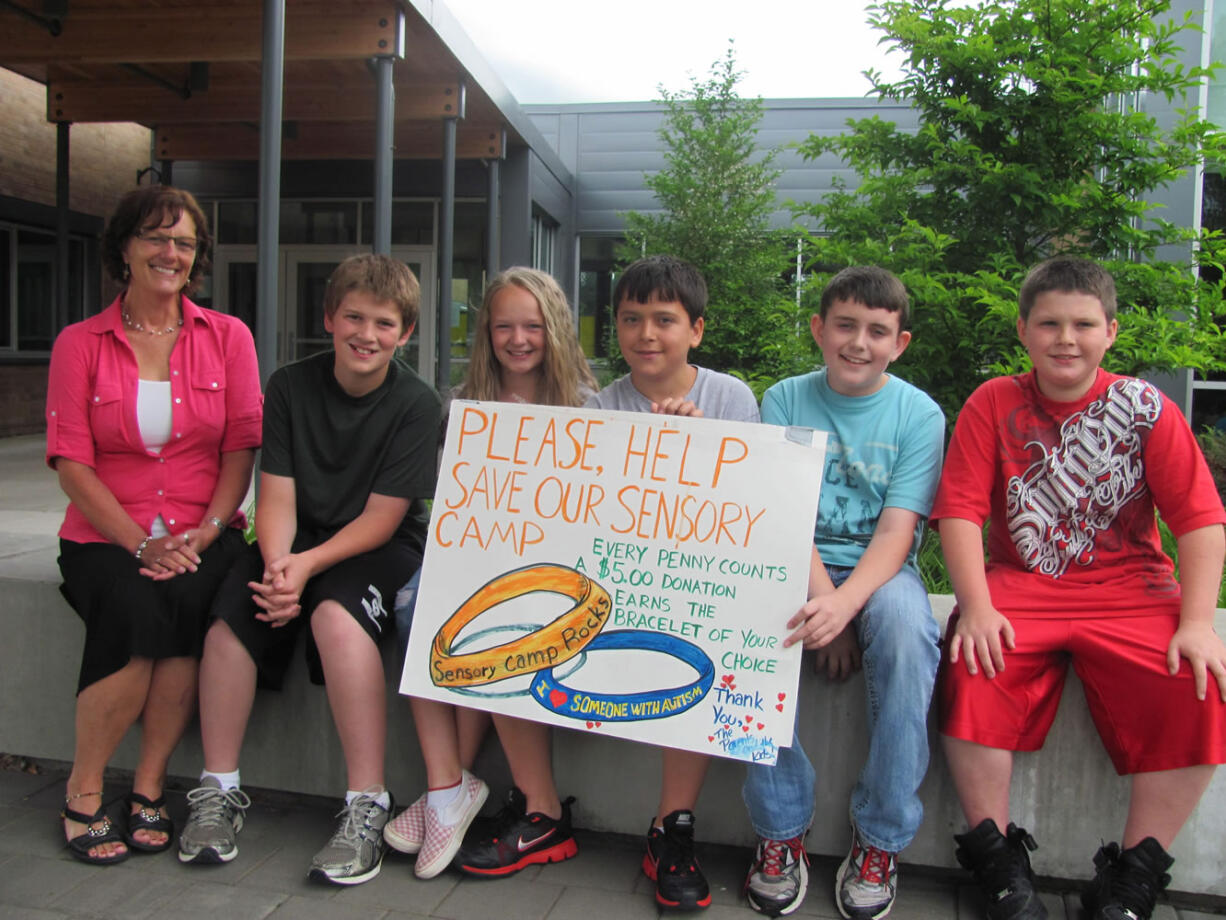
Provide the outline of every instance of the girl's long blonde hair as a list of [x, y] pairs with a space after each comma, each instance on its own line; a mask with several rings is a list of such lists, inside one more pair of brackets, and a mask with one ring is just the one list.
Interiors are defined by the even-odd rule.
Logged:
[[500, 272], [487, 285], [477, 317], [468, 372], [456, 395], [463, 398], [495, 401], [499, 399], [501, 388], [501, 369], [490, 343], [490, 307], [495, 294], [509, 286], [517, 286], [533, 296], [539, 305], [544, 322], [545, 350], [541, 366], [542, 374], [536, 401], [543, 405], [581, 406], [598, 388], [578, 340], [570, 308], [565, 295], [556, 281], [544, 271], [517, 265]]

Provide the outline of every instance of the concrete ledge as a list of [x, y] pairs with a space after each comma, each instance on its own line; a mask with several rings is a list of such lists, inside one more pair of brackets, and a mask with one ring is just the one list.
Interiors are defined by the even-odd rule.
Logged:
[[[74, 690], [84, 628], [59, 594], [53, 538], [16, 535], [0, 540], [0, 676], [0, 751], [71, 762], [73, 752]], [[1058, 878], [1085, 878], [1091, 874], [1090, 858], [1103, 839], [1119, 838], [1126, 813], [1129, 782], [1115, 774], [1093, 728], [1077, 678], [1071, 672], [1058, 717], [1043, 752], [1018, 756], [1012, 801], [1014, 820], [1033, 831], [1041, 847], [1032, 857], [1037, 873]], [[301, 655], [297, 655], [283, 693], [259, 693], [241, 763], [246, 784], [311, 794], [334, 795], [345, 786], [343, 759], [322, 689], [309, 685]], [[642, 834], [653, 812], [658, 796], [659, 754], [654, 748], [567, 730], [556, 731], [554, 759], [560, 791], [577, 797], [576, 824], [595, 830]], [[819, 775], [818, 813], [807, 844], [811, 852], [842, 856], [848, 843], [847, 803], [856, 773], [866, 754], [865, 709], [862, 676], [836, 685], [806, 669], [801, 682], [802, 739]], [[1217, 844], [1226, 823], [1226, 779], [1219, 773], [1173, 850], [1177, 860], [1174, 889], [1226, 898], [1226, 873]], [[955, 868], [951, 835], [964, 825], [932, 724], [933, 761], [922, 790], [927, 816], [918, 836], [903, 856], [908, 863]], [[698, 809], [700, 839], [747, 846], [753, 841], [740, 797], [741, 765], [718, 759], [712, 766]], [[388, 785], [404, 800], [424, 788], [424, 773], [408, 705], [394, 690], [398, 675], [390, 652], [386, 659], [389, 675]], [[197, 730], [192, 728], [170, 763], [172, 775], [197, 776], [203, 759]], [[507, 785], [509, 776], [495, 740], [483, 750], [477, 771], [495, 785]], [[113, 759], [113, 767], [132, 768], [137, 760], [137, 737], [133, 731]], [[944, 625], [953, 599], [933, 597], [938, 620]], [[1217, 631], [1226, 635], [1226, 612], [1218, 612]]]

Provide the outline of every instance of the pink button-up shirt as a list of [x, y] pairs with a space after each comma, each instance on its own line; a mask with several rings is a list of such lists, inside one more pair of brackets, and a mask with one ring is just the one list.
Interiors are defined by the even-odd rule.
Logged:
[[[262, 401], [255, 350], [250, 330], [238, 318], [201, 308], [182, 297], [183, 325], [169, 360], [172, 424], [170, 439], [158, 454], [145, 449], [137, 420], [138, 363], [124, 333], [118, 299], [100, 314], [65, 328], [56, 339], [51, 356], [46, 412], [48, 465], [60, 457], [90, 465], [128, 513], [147, 533], [159, 513], [172, 533], [199, 525], [217, 484], [222, 453], [261, 445]], [[71, 503], [58, 535], [73, 542], [102, 542], [106, 540]]]

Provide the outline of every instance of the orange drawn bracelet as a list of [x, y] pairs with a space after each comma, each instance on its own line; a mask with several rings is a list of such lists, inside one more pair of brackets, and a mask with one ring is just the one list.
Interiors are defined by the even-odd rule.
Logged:
[[[506, 572], [487, 583], [470, 596], [438, 630], [432, 644], [430, 675], [434, 685], [444, 687], [464, 687], [479, 686], [534, 672], [560, 664], [579, 654], [603, 628], [611, 610], [611, 597], [601, 585], [575, 569], [555, 564], [537, 564]], [[504, 601], [538, 591], [546, 591], [565, 595], [575, 600], [575, 606], [544, 626], [516, 640], [471, 653], [452, 656], [451, 650], [460, 632], [477, 617]]]

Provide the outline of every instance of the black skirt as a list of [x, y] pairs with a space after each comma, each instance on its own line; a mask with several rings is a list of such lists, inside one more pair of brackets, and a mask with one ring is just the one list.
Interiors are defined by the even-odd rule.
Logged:
[[77, 692], [125, 667], [132, 657], [156, 659], [201, 656], [211, 605], [215, 592], [245, 546], [241, 532], [229, 527], [203, 554], [199, 569], [159, 583], [139, 574], [140, 563], [126, 549], [111, 543], [79, 543], [61, 539], [59, 564], [64, 581], [59, 590], [84, 622], [86, 631]]

